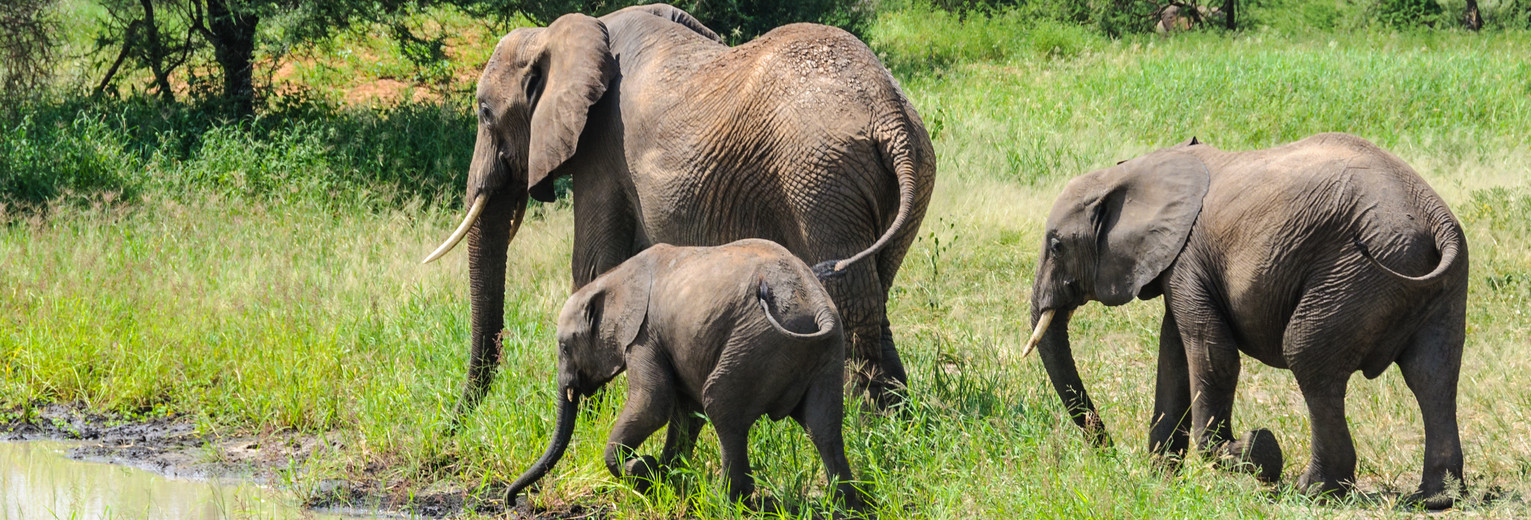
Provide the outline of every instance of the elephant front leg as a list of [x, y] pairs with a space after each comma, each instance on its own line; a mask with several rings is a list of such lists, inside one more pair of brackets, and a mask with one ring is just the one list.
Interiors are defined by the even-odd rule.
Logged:
[[1262, 483], [1279, 481], [1284, 461], [1279, 445], [1270, 430], [1260, 429], [1249, 432], [1240, 439], [1234, 440], [1231, 416], [1240, 368], [1240, 356], [1227, 325], [1212, 312], [1189, 312], [1178, 309], [1175, 313], [1184, 345], [1190, 385], [1192, 434], [1201, 450], [1216, 458], [1225, 467], [1254, 474]]
[[652, 347], [636, 345], [630, 350], [627, 401], [609, 437], [605, 453], [605, 462], [610, 472], [616, 477], [629, 479], [636, 490], [643, 494], [655, 483], [660, 466], [652, 456], [636, 456], [636, 451], [644, 441], [669, 421], [675, 405], [675, 399], [670, 371], [656, 356]]
[[1171, 311], [1167, 309], [1161, 325], [1160, 348], [1158, 362], [1154, 409], [1149, 432], [1149, 451], [1171, 463], [1184, 456], [1189, 444], [1191, 396], [1189, 375], [1184, 343]]
[[573, 287], [576, 291], [598, 276], [630, 258], [647, 245], [637, 238], [640, 216], [635, 213], [617, 186], [607, 179], [594, 175], [585, 176], [574, 175], [573, 205], [575, 225], [571, 267]]

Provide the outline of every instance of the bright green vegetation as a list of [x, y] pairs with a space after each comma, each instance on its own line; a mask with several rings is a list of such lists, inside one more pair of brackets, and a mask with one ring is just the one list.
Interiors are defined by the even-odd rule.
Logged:
[[[1118, 447], [1091, 450], [1062, 412], [1037, 359], [1018, 359], [1042, 220], [1064, 179], [1194, 136], [1223, 149], [1266, 147], [1324, 131], [1347, 131], [1371, 139], [1411, 163], [1446, 198], [1466, 227], [1473, 255], [1469, 334], [1459, 402], [1470, 492], [1507, 497], [1465, 507], [1493, 518], [1531, 515], [1531, 377], [1526, 347], [1531, 331], [1531, 189], [1525, 169], [1531, 162], [1531, 34], [1516, 32], [1290, 36], [1278, 31], [1107, 40], [1072, 27], [997, 17], [948, 18], [918, 10], [883, 14], [869, 32], [871, 43], [892, 65], [934, 137], [941, 175], [933, 204], [891, 299], [892, 319], [914, 385], [905, 416], [848, 413], [845, 426], [852, 465], [879, 499], [879, 518], [1406, 517], [1390, 501], [1417, 485], [1423, 440], [1418, 410], [1397, 372], [1352, 382], [1348, 408], [1360, 460], [1360, 495], [1329, 506], [1194, 462], [1174, 476], [1156, 470], [1144, 452], [1161, 304], [1158, 300], [1113, 308], [1085, 306], [1073, 321], [1075, 356]], [[460, 251], [429, 267], [416, 264], [454, 225], [473, 132], [471, 115], [455, 94], [447, 104], [419, 100], [384, 109], [298, 102], [235, 128], [198, 116], [196, 111], [127, 101], [42, 105], [0, 125], [0, 182], [34, 182], [48, 211], [12, 212], [0, 229], [0, 410], [24, 415], [45, 402], [63, 402], [133, 416], [184, 414], [213, 434], [291, 429], [340, 437], [345, 449], [325, 452], [287, 475], [300, 495], [325, 478], [381, 478], [401, 494], [503, 484], [541, 454], [552, 422], [553, 313], [567, 295], [572, 220], [566, 203], [539, 206], [512, 246], [503, 374], [466, 430], [452, 439], [437, 435], [460, 387], [467, 349], [467, 264]], [[622, 396], [621, 378], [583, 414], [573, 445], [533, 500], [543, 507], [603, 506], [621, 517], [737, 516], [721, 495], [715, 439], [709, 430], [679, 484], [642, 497], [608, 476], [600, 454]], [[1286, 452], [1288, 479], [1301, 471], [1309, 450], [1306, 410], [1290, 374], [1248, 360], [1235, 413], [1236, 429], [1272, 428]], [[762, 487], [788, 503], [820, 507], [821, 468], [802, 430], [789, 423], [757, 425], [751, 450]], [[344, 74], [315, 75], [316, 92], [343, 92]]]

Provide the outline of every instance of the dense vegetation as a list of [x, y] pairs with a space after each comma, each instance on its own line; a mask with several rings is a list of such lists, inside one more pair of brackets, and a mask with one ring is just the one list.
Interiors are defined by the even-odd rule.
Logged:
[[[1358, 448], [1362, 494], [1329, 506], [1196, 463], [1170, 477], [1150, 465], [1143, 448], [1160, 311], [1158, 302], [1081, 309], [1073, 328], [1080, 367], [1120, 445], [1113, 451], [1090, 450], [1063, 415], [1037, 361], [1017, 358], [1042, 217], [1065, 178], [1195, 136], [1224, 149], [1262, 148], [1323, 131], [1353, 132], [1388, 148], [1416, 167], [1444, 196], [1467, 227], [1473, 261], [1468, 342], [1460, 400], [1472, 513], [1504, 517], [1530, 514], [1531, 390], [1525, 344], [1531, 337], [1531, 190], [1524, 165], [1531, 164], [1531, 32], [1510, 28], [1516, 2], [1484, 3], [1487, 31], [1393, 29], [1371, 16], [1376, 4], [1268, 0], [1244, 9], [1247, 31], [1107, 37], [1094, 22], [1038, 12], [1068, 4], [1008, 4], [945, 10], [923, 5], [887, 6], [857, 29], [894, 71], [926, 121], [940, 158], [937, 195], [889, 305], [913, 383], [907, 416], [850, 413], [845, 424], [851, 464], [879, 499], [879, 517], [1403, 517], [1390, 500], [1417, 484], [1423, 435], [1416, 405], [1396, 372], [1352, 383], [1349, 410]], [[380, 479], [401, 493], [482, 488], [512, 479], [542, 450], [552, 419], [552, 310], [565, 298], [572, 224], [566, 202], [538, 206], [512, 248], [503, 376], [467, 430], [452, 439], [438, 435], [466, 364], [466, 267], [460, 255], [423, 268], [415, 262], [454, 226], [474, 127], [465, 96], [499, 32], [526, 19], [484, 22], [454, 8], [409, 13], [410, 27], [443, 35], [440, 60], [422, 63], [374, 24], [338, 32], [273, 64], [262, 107], [250, 118], [231, 118], [214, 101], [187, 94], [170, 103], [143, 87], [94, 98], [82, 94], [99, 77], [88, 63], [61, 63], [55, 88], [0, 110], [0, 411], [21, 417], [55, 401], [133, 417], [181, 414], [212, 434], [293, 430], [342, 438], [343, 450], [324, 451], [286, 475], [301, 496], [327, 478]], [[719, 489], [716, 442], [709, 432], [679, 484], [642, 497], [607, 475], [600, 452], [622, 394], [616, 390], [585, 412], [570, 451], [534, 500], [541, 506], [614, 505], [619, 516], [736, 516]], [[1249, 362], [1241, 383], [1235, 428], [1271, 427], [1287, 451], [1286, 477], [1293, 479], [1309, 453], [1306, 411], [1289, 373]], [[810, 444], [794, 424], [760, 424], [752, 443], [761, 485], [790, 504], [818, 505], [821, 469]], [[59, 37], [76, 40], [90, 31], [72, 18]], [[146, 69], [126, 76], [140, 86], [156, 82]]]

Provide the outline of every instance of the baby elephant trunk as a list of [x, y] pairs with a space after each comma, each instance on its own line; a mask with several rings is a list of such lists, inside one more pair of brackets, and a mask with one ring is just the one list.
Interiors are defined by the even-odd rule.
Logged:
[[541, 479], [562, 456], [570, 442], [578, 413], [579, 395], [571, 388], [566, 388], [560, 397], [561, 404], [557, 414], [555, 432], [543, 456], [537, 461], [510, 486], [506, 498], [507, 506], [514, 507], [517, 497], [522, 490]]

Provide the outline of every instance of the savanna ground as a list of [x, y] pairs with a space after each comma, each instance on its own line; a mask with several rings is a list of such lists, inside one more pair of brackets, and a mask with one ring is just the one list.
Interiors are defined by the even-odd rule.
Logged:
[[[1275, 29], [1108, 40], [1084, 29], [1000, 14], [966, 19], [913, 8], [882, 13], [866, 33], [922, 114], [940, 156], [937, 194], [890, 299], [891, 318], [912, 379], [906, 414], [890, 417], [853, 411], [844, 419], [849, 459], [876, 499], [879, 518], [1404, 517], [1418, 514], [1393, 504], [1418, 483], [1423, 437], [1417, 405], [1395, 369], [1374, 380], [1353, 378], [1347, 407], [1360, 461], [1358, 495], [1329, 505], [1197, 462], [1167, 476], [1145, 454], [1161, 301], [1081, 308], [1073, 320], [1073, 342], [1082, 373], [1118, 446], [1091, 449], [1064, 415], [1037, 359], [1019, 359], [1042, 220], [1066, 178], [1190, 138], [1229, 150], [1268, 147], [1324, 131], [1346, 131], [1368, 138], [1412, 164], [1450, 204], [1468, 232], [1472, 260], [1469, 326], [1459, 401], [1469, 494], [1457, 516], [1531, 516], [1531, 362], [1525, 354], [1531, 335], [1531, 183], [1531, 35], [1523, 31], [1295, 33]], [[553, 313], [567, 295], [572, 223], [567, 200], [537, 207], [511, 247], [502, 376], [464, 431], [452, 438], [439, 434], [459, 390], [467, 356], [467, 271], [461, 252], [426, 267], [417, 262], [455, 226], [474, 131], [466, 93], [499, 32], [449, 12], [418, 22], [446, 24], [463, 35], [450, 41], [454, 68], [422, 75], [362, 30], [294, 58], [271, 79], [278, 95], [257, 120], [235, 125], [143, 99], [42, 101], [1, 122], [6, 182], [25, 183], [42, 206], [10, 207], [0, 233], [0, 409], [8, 420], [35, 418], [47, 404], [60, 403], [130, 421], [175, 416], [209, 436], [320, 434], [338, 441], [281, 472], [282, 483], [303, 499], [334, 479], [376, 482], [394, 495], [499, 489], [542, 453], [553, 420]], [[689, 467], [645, 497], [608, 475], [600, 454], [623, 393], [620, 378], [584, 411], [569, 451], [531, 500], [537, 508], [599, 510], [617, 517], [742, 517], [723, 496], [715, 438], [707, 431]], [[1307, 412], [1291, 375], [1246, 359], [1235, 410], [1235, 430], [1270, 427], [1286, 451], [1288, 482], [1303, 470], [1309, 448]], [[761, 488], [807, 516], [824, 506], [822, 469], [808, 439], [790, 422], [757, 424], [750, 449]]]

